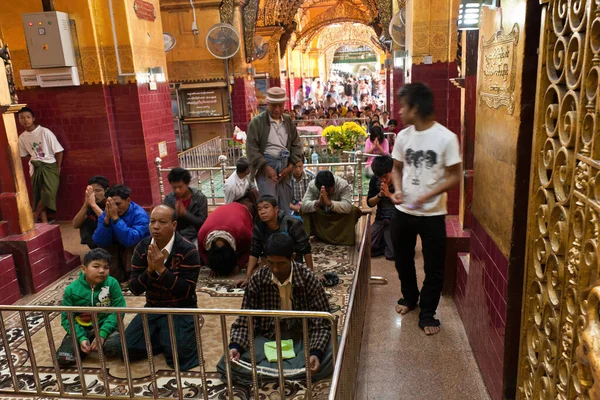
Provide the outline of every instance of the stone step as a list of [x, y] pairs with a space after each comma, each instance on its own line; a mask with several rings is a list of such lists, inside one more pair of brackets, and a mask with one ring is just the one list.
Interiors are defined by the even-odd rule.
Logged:
[[70, 252], [66, 251], [64, 251], [65, 259], [65, 265], [63, 270], [61, 271], [63, 275], [70, 272], [75, 269], [80, 267], [81, 265], [81, 260], [80, 256], [71, 254]]
[[4, 255], [0, 255], [0, 304], [7, 305], [13, 304], [21, 298], [21, 294], [18, 281], [17, 279], [15, 266], [13, 256], [9, 253]]
[[0, 221], [0, 239], [5, 237], [8, 236], [8, 222], [6, 221]]

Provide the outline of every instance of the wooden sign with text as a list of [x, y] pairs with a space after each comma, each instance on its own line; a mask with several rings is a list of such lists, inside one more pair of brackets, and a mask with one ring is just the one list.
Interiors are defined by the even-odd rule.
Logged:
[[481, 39], [481, 70], [479, 76], [479, 92], [480, 104], [484, 103], [491, 108], [497, 109], [503, 106], [507, 107], [509, 114], [513, 114], [515, 103], [514, 90], [515, 92], [516, 66], [516, 51], [520, 32], [518, 24], [515, 24], [510, 33], [506, 34], [499, 32], [495, 34], [488, 40]]
[[224, 88], [196, 88], [181, 90], [181, 95], [183, 102], [183, 117], [185, 118], [220, 117], [226, 115], [227, 105], [225, 104], [226, 92]]
[[156, 17], [156, 12], [155, 8], [153, 4], [149, 2], [141, 0], [135, 0], [133, 7], [137, 17], [140, 19], [151, 21], [155, 21]]

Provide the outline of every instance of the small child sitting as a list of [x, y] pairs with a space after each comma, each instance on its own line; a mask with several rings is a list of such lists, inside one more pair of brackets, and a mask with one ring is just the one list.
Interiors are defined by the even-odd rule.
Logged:
[[[88, 307], [125, 307], [126, 303], [119, 284], [117, 280], [109, 275], [111, 256], [109, 252], [101, 248], [97, 248], [92, 250], [85, 255], [79, 278], [66, 287], [63, 297], [62, 306]], [[81, 360], [92, 352], [98, 351], [99, 346], [103, 346], [104, 354], [115, 354], [115, 349], [121, 346], [119, 336], [113, 334], [117, 328], [117, 317], [115, 313], [105, 314], [97, 314], [99, 338], [95, 338], [92, 313], [83, 313], [73, 313], [73, 320], [77, 343], [79, 343]], [[71, 331], [67, 312], [62, 312], [61, 323], [67, 333], [62, 342], [57, 352], [58, 364], [63, 367], [72, 365], [76, 363], [76, 354], [71, 335]]]

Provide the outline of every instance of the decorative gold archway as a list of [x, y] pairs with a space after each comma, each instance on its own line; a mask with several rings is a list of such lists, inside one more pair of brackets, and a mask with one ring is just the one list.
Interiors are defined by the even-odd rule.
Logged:
[[372, 27], [363, 24], [349, 23], [345, 23], [340, 26], [332, 26], [326, 27], [320, 34], [318, 38], [317, 45], [319, 57], [325, 56], [325, 64], [328, 72], [331, 68], [335, 52], [340, 46], [366, 46], [372, 49], [377, 55], [381, 56], [385, 53], [379, 48], [376, 48], [370, 39], [376, 34]]
[[[306, 51], [312, 40], [325, 28], [334, 24], [355, 23], [361, 24], [361, 26], [372, 24], [373, 18], [370, 14], [365, 14], [348, 2], [341, 2], [336, 5], [331, 7], [310, 21], [308, 25], [302, 29], [297, 36], [297, 40], [291, 46], [292, 50], [300, 45], [301, 51]], [[376, 33], [371, 27], [372, 34]]]

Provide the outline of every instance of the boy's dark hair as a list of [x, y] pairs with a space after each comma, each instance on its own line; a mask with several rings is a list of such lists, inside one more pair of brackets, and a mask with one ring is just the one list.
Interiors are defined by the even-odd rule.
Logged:
[[96, 175], [89, 179], [88, 184], [88, 185], [97, 184], [99, 185], [106, 191], [110, 185], [109, 184], [109, 179], [104, 176], [100, 176]]
[[27, 112], [31, 113], [32, 116], [35, 117], [35, 113], [34, 112], [31, 108], [27, 107], [23, 107], [17, 112], [17, 116], [18, 115], [22, 113]]
[[131, 189], [124, 185], [118, 184], [114, 185], [108, 189], [106, 193], [106, 197], [112, 197], [116, 196], [121, 198], [121, 199], [125, 200], [129, 198], [131, 193]]
[[315, 178], [315, 185], [319, 191], [323, 186], [327, 189], [331, 187], [335, 186], [335, 180], [334, 176], [331, 171], [319, 171]]
[[168, 175], [168, 180], [170, 183], [173, 182], [184, 182], [188, 186], [191, 180], [191, 173], [187, 170], [183, 168], [179, 167], [176, 167], [172, 169], [171, 170]]
[[232, 247], [227, 243], [221, 247], [213, 246], [208, 250], [207, 259], [208, 266], [219, 276], [229, 276], [237, 264], [237, 257]]
[[294, 242], [290, 235], [283, 233], [275, 233], [270, 236], [267, 242], [266, 251], [266, 256], [282, 256], [288, 259], [292, 258], [294, 251]]
[[393, 167], [394, 163], [393, 158], [387, 155], [379, 156], [374, 158], [371, 165], [372, 171], [375, 176], [380, 177], [388, 173], [392, 172]]
[[247, 158], [246, 157], [242, 157], [238, 159], [236, 163], [236, 172], [238, 173], [242, 173], [246, 172], [249, 168], [249, 162]]
[[259, 204], [263, 202], [266, 202], [270, 204], [274, 207], [278, 207], [278, 203], [276, 198], [270, 195], [262, 195], [258, 200], [256, 204], [258, 205]]
[[100, 260], [105, 261], [110, 265], [112, 260], [111, 254], [107, 250], [100, 248], [95, 248], [88, 252], [84, 257], [83, 261], [83, 265], [87, 267], [92, 261], [96, 261]]
[[393, 119], [389, 119], [388, 122], [388, 126], [392, 124], [396, 126], [398, 126], [397, 120]]
[[422, 83], [412, 83], [404, 86], [399, 90], [398, 95], [399, 99], [403, 99], [409, 108], [417, 107], [417, 112], [421, 118], [429, 117], [434, 114], [434, 98], [433, 93], [429, 87]]

